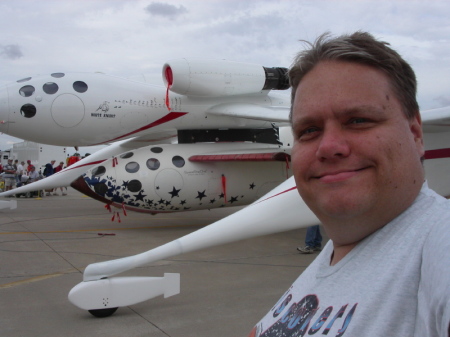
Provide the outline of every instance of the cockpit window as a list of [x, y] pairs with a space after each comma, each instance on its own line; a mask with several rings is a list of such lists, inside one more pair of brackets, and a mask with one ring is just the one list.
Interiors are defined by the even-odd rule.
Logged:
[[24, 97], [29, 97], [35, 92], [35, 88], [33, 86], [29, 85], [25, 86], [23, 86], [19, 91], [20, 95]]
[[20, 111], [21, 115], [27, 118], [31, 118], [35, 116], [36, 112], [36, 108], [34, 105], [30, 104], [26, 104], [22, 106]]
[[55, 94], [58, 90], [59, 88], [57, 84], [53, 82], [48, 82], [44, 84], [43, 87], [44, 92], [48, 94]]
[[20, 83], [25, 82], [31, 80], [31, 77], [26, 77], [28, 78], [24, 78], [16, 81], [18, 82], [16, 83]]
[[55, 78], [61, 78], [65, 76], [65, 74], [63, 73], [52, 73], [51, 76]]
[[73, 83], [73, 86], [74, 90], [80, 93], [83, 93], [87, 91], [88, 87], [86, 83], [82, 81], [77, 81]]

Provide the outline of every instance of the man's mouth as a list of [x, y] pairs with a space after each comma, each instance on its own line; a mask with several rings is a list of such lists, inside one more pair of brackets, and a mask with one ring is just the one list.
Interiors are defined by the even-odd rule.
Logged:
[[354, 170], [343, 170], [326, 172], [315, 177], [317, 179], [324, 183], [331, 183], [344, 181], [358, 175], [360, 172], [366, 169], [366, 167], [363, 168]]

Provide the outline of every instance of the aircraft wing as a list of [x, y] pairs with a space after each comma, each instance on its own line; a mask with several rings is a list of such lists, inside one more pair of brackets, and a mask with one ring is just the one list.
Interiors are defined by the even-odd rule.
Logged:
[[450, 131], [450, 106], [440, 108], [423, 111], [421, 114], [424, 132], [428, 132], [432, 133], [437, 132], [445, 132]]
[[109, 159], [122, 153], [154, 143], [158, 144], [169, 143], [173, 142], [177, 135], [176, 131], [167, 130], [165, 131], [128, 139], [123, 141], [116, 142], [98, 151], [53, 175], [40, 180], [11, 190], [6, 192], [0, 193], [0, 197], [29, 192], [45, 189], [51, 189], [59, 187], [69, 186], [73, 181], [83, 174], [89, 169]]
[[206, 112], [207, 115], [224, 116], [257, 120], [262, 120], [270, 122], [281, 123], [285, 126], [290, 124], [289, 118], [290, 108], [281, 106], [263, 106], [255, 104], [243, 103], [226, 103], [222, 104], [219, 104], [210, 108]]

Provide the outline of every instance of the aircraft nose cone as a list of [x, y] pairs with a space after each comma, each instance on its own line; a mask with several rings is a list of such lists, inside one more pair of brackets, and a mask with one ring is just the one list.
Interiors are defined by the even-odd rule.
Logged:
[[71, 187], [88, 196], [103, 203], [110, 204], [111, 204], [111, 201], [94, 192], [88, 185], [85, 180], [83, 176], [81, 176], [75, 180], [71, 183]]
[[8, 93], [7, 88], [8, 87], [4, 86], [0, 88], [0, 132], [6, 132], [8, 128], [8, 120], [9, 108]]

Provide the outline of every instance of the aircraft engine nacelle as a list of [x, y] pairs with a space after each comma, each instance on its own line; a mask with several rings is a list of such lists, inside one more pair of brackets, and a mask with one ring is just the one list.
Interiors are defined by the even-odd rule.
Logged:
[[205, 97], [215, 97], [257, 93], [263, 90], [284, 90], [289, 88], [287, 73], [287, 68], [270, 68], [261, 66], [256, 64], [235, 62], [224, 60], [188, 59], [182, 59], [170, 60], [163, 66], [162, 73], [165, 86], [174, 92], [183, 95]]

